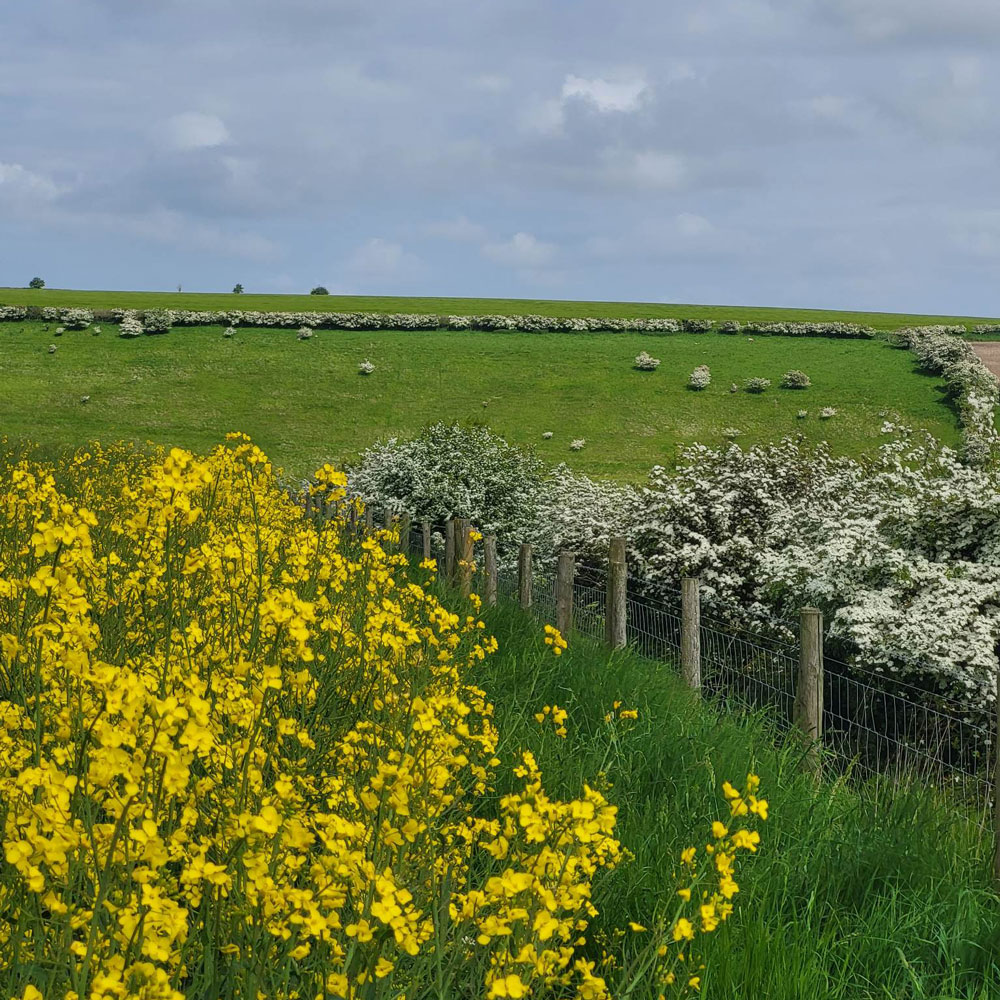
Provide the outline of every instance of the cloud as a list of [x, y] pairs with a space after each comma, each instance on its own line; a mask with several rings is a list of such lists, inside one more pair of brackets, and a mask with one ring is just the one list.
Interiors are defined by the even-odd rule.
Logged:
[[186, 112], [172, 116], [164, 125], [163, 138], [168, 147], [180, 151], [188, 151], [216, 147], [229, 142], [229, 132], [221, 119], [213, 115], [196, 112]]
[[[589, 79], [570, 74], [566, 76], [559, 97], [532, 101], [521, 115], [522, 125], [530, 131], [553, 134], [561, 133], [566, 122], [568, 107], [577, 104], [602, 115], [635, 113], [651, 93], [644, 79], [609, 80], [601, 77]], [[686, 78], [686, 69], [680, 78]]]
[[30, 201], [50, 202], [56, 199], [61, 191], [60, 187], [49, 178], [34, 172], [17, 163], [8, 163], [0, 162], [0, 199], [19, 202]]
[[911, 38], [939, 42], [943, 39], [962, 38], [971, 41], [982, 41], [984, 36], [996, 36], [1000, 31], [1000, 6], [993, 0], [820, 0], [820, 10], [851, 30], [858, 37], [871, 43]]
[[429, 223], [424, 230], [431, 237], [459, 243], [479, 243], [485, 241], [487, 237], [487, 231], [485, 227], [471, 221], [466, 216], [462, 215], [453, 219]]
[[606, 177], [615, 186], [632, 190], [636, 188], [673, 191], [681, 189], [690, 176], [686, 159], [678, 153], [660, 150], [633, 150], [614, 148], [604, 150], [601, 156]]
[[647, 85], [644, 80], [609, 81], [602, 78], [588, 79], [569, 75], [564, 82], [561, 95], [564, 102], [574, 98], [580, 98], [592, 104], [602, 113], [620, 112], [625, 113], [633, 112], [639, 109], [643, 97], [647, 90]]
[[488, 243], [482, 247], [482, 254], [491, 261], [506, 267], [531, 270], [545, 267], [553, 261], [556, 251], [555, 246], [539, 240], [528, 232], [518, 232], [509, 241]]
[[684, 212], [679, 214], [676, 218], [677, 232], [682, 236], [695, 238], [705, 236], [714, 232], [714, 227], [710, 221], [703, 216], [697, 214]]
[[382, 238], [370, 238], [354, 250], [347, 262], [347, 272], [363, 281], [371, 281], [382, 282], [387, 280], [412, 277], [419, 268], [420, 262], [419, 258], [405, 250], [401, 244]]

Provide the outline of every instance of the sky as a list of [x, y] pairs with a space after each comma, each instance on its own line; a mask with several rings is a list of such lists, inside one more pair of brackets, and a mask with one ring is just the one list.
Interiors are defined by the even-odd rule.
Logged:
[[318, 283], [342, 293], [632, 300], [1000, 315], [1000, 60], [1000, 4], [993, 0], [261, 0], [4, 0], [0, 9], [0, 285], [22, 286], [38, 274], [52, 287], [229, 291], [237, 281], [253, 292], [305, 292]]

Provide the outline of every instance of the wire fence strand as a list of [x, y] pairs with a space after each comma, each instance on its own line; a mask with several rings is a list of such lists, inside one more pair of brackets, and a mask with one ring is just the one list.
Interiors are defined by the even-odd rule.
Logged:
[[[945, 790], [986, 823], [995, 804], [992, 774], [997, 728], [993, 711], [974, 713], [967, 704], [859, 665], [824, 656], [821, 727], [826, 766], [851, 779], [925, 780]], [[763, 712], [780, 731], [793, 727], [800, 654], [795, 623], [782, 619], [760, 622], [758, 629], [724, 620], [716, 614], [701, 614], [699, 632], [702, 693], [727, 710]], [[626, 635], [628, 646], [644, 657], [678, 667], [681, 655], [683, 618], [680, 591], [650, 590], [646, 582], [629, 576], [626, 593]], [[600, 642], [605, 638], [608, 583], [606, 568], [589, 564], [578, 566], [573, 584], [573, 631]], [[552, 624], [556, 618], [555, 575], [550, 559], [533, 563], [530, 612], [538, 619]], [[502, 601], [517, 603], [521, 594], [516, 562], [507, 557], [497, 568], [497, 597]], [[432, 557], [443, 561], [444, 525], [433, 525]], [[423, 553], [422, 526], [414, 525], [407, 540], [411, 554]], [[476, 549], [476, 584], [482, 593], [484, 578], [481, 542]]]

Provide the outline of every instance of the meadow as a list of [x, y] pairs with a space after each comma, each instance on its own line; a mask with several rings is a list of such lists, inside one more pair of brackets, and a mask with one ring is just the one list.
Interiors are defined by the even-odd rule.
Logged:
[[201, 310], [320, 311], [408, 312], [453, 315], [495, 314], [505, 315], [526, 314], [573, 317], [609, 317], [680, 318], [774, 322], [834, 321], [863, 324], [887, 331], [905, 326], [963, 323], [967, 324], [997, 322], [996, 318], [753, 306], [567, 300], [337, 295], [243, 294], [175, 292], [0, 288], [0, 305], [82, 307], [97, 310], [120, 308], [140, 310], [157, 308]]
[[[113, 325], [55, 336], [53, 323], [29, 322], [0, 324], [0, 426], [9, 437], [26, 436], [46, 445], [74, 445], [93, 439], [147, 441], [205, 449], [217, 439], [219, 427], [244, 429], [293, 476], [306, 475], [324, 461], [348, 461], [381, 436], [414, 434], [433, 420], [483, 421], [513, 442], [534, 446], [541, 458], [597, 476], [638, 482], [653, 464], [672, 465], [680, 445], [722, 443], [726, 428], [737, 428], [741, 445], [764, 442], [800, 432], [809, 441], [828, 440], [837, 454], [860, 455], [876, 446], [884, 419], [926, 429], [947, 444], [958, 444], [958, 428], [941, 379], [918, 372], [912, 354], [877, 341], [683, 334], [665, 336], [610, 334], [587, 335], [421, 331], [317, 331], [309, 341], [297, 341], [293, 330], [242, 329], [226, 340], [218, 328], [176, 328], [164, 336], [121, 340]], [[814, 384], [804, 392], [777, 388], [783, 371], [804, 369]], [[728, 389], [753, 375], [770, 379], [774, 385], [760, 396]], [[712, 384], [699, 393], [685, 387], [693, 368], [710, 365]], [[662, 361], [656, 372], [636, 372], [633, 360], [644, 349]], [[357, 364], [367, 358], [376, 366], [372, 376], [359, 376]], [[838, 411], [831, 420], [818, 419], [824, 406]], [[587, 441], [578, 453], [568, 448], [574, 438]]]

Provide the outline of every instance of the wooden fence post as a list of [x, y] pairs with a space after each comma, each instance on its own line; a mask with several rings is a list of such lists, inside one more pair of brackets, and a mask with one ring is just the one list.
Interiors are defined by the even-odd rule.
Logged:
[[497, 540], [495, 535], [487, 535], [484, 539], [484, 603], [489, 606], [497, 604], [498, 586]]
[[623, 537], [617, 536], [610, 539], [605, 614], [605, 637], [607, 645], [613, 649], [624, 648], [627, 643], [626, 543]]
[[432, 528], [430, 520], [424, 520], [421, 525], [422, 535], [423, 556], [424, 560], [429, 560], [432, 556]]
[[410, 555], [410, 545], [411, 525], [412, 521], [411, 516], [408, 512], [404, 512], [400, 515], [398, 523], [399, 539], [399, 551], [407, 555]]
[[823, 616], [819, 609], [807, 607], [800, 610], [800, 657], [793, 716], [793, 721], [807, 742], [807, 754], [804, 762], [807, 769], [819, 776], [821, 768], [820, 750], [822, 739], [823, 693]]
[[575, 553], [564, 549], [558, 554], [557, 571], [555, 586], [556, 621], [555, 626], [564, 637], [568, 637], [572, 629], [573, 609], [573, 587], [575, 571]]
[[304, 512], [306, 518], [311, 518], [313, 511], [313, 498], [311, 494], [307, 494], [305, 498]]
[[532, 607], [532, 548], [530, 543], [525, 542], [520, 545], [518, 560], [518, 591], [520, 608], [527, 610]]
[[445, 538], [445, 579], [451, 581], [454, 575], [455, 561], [455, 531], [456, 527], [454, 519], [449, 519], [446, 523]]
[[696, 578], [684, 578], [681, 582], [682, 614], [681, 667], [682, 676], [687, 686], [700, 695], [702, 683], [701, 674], [700, 611], [700, 581]]
[[395, 519], [395, 515], [391, 509], [387, 507], [384, 516], [384, 526], [385, 530], [391, 530]]
[[372, 507], [367, 503], [365, 506], [364, 528], [366, 534], [370, 534], [372, 532], [374, 523]]
[[472, 591], [472, 584], [474, 557], [474, 545], [472, 537], [472, 527], [470, 519], [462, 517], [456, 525], [456, 538], [457, 564], [456, 569], [460, 592], [463, 598], [468, 598]]

